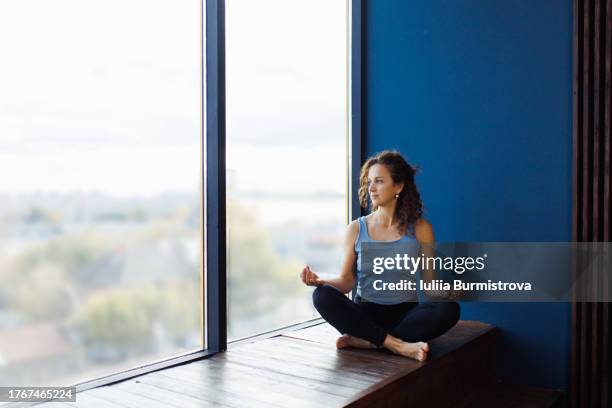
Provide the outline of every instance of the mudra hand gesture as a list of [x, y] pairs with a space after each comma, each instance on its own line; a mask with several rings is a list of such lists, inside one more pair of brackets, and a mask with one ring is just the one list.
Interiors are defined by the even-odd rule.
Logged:
[[310, 286], [319, 286], [324, 285], [325, 281], [319, 278], [317, 274], [311, 270], [309, 266], [305, 266], [302, 270], [300, 274], [300, 278], [305, 285]]

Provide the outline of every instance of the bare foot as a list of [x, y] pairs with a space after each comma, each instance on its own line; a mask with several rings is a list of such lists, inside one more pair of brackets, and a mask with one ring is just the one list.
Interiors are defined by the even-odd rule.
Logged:
[[416, 342], [414, 343], [406, 342], [389, 335], [388, 334], [383, 346], [391, 351], [396, 354], [414, 359], [418, 361], [425, 361], [427, 358], [427, 354], [429, 350], [428, 344], [424, 342]]
[[336, 345], [338, 349], [349, 347], [362, 348], [367, 349], [376, 348], [374, 345], [366, 340], [346, 334], [341, 335], [336, 341]]

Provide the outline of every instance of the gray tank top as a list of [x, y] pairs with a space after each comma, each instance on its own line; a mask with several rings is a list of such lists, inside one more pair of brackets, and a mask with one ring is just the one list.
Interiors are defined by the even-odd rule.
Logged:
[[[410, 256], [417, 257], [420, 246], [416, 238], [406, 234], [398, 240], [392, 241], [379, 241], [371, 239], [368, 233], [364, 215], [358, 219], [359, 223], [359, 234], [355, 243], [355, 250], [357, 254], [357, 286], [356, 293], [365, 301], [381, 304], [395, 304], [403, 302], [412, 302], [419, 301], [416, 292], [408, 290], [402, 291], [392, 291], [386, 290], [382, 291], [374, 289], [374, 281], [382, 278], [371, 271], [362, 272], [361, 263], [362, 257], [361, 255], [363, 242], [369, 242], [401, 244], [403, 248], [407, 248], [401, 253], [406, 253]], [[393, 270], [385, 273], [395, 273], [393, 281], [399, 281], [403, 279], [414, 280], [415, 276], [404, 270]]]

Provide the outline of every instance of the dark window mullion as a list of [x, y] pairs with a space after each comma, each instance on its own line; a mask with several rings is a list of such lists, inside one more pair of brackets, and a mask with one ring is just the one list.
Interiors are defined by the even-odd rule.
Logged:
[[206, 51], [205, 56], [206, 66], [206, 112], [205, 127], [206, 131], [205, 144], [205, 223], [204, 246], [205, 272], [204, 293], [207, 348], [209, 352], [224, 351], [227, 347], [227, 319], [226, 300], [227, 296], [226, 267], [226, 225], [225, 134], [225, 13], [224, 0], [206, 0]]

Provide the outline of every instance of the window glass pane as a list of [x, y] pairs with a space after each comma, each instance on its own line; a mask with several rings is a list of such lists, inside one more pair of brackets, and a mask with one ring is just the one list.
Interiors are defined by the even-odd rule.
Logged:
[[227, 186], [229, 339], [235, 339], [278, 328], [317, 316], [311, 301], [312, 289], [302, 285], [298, 278], [302, 266], [307, 264], [324, 278], [339, 274], [343, 233], [347, 221], [346, 180], [346, 40], [346, 2], [342, 0], [227, 0], [226, 10]]
[[113, 373], [202, 347], [200, 210], [201, 173], [200, 0], [2, 0], [0, 10], [0, 385], [67, 385]]

